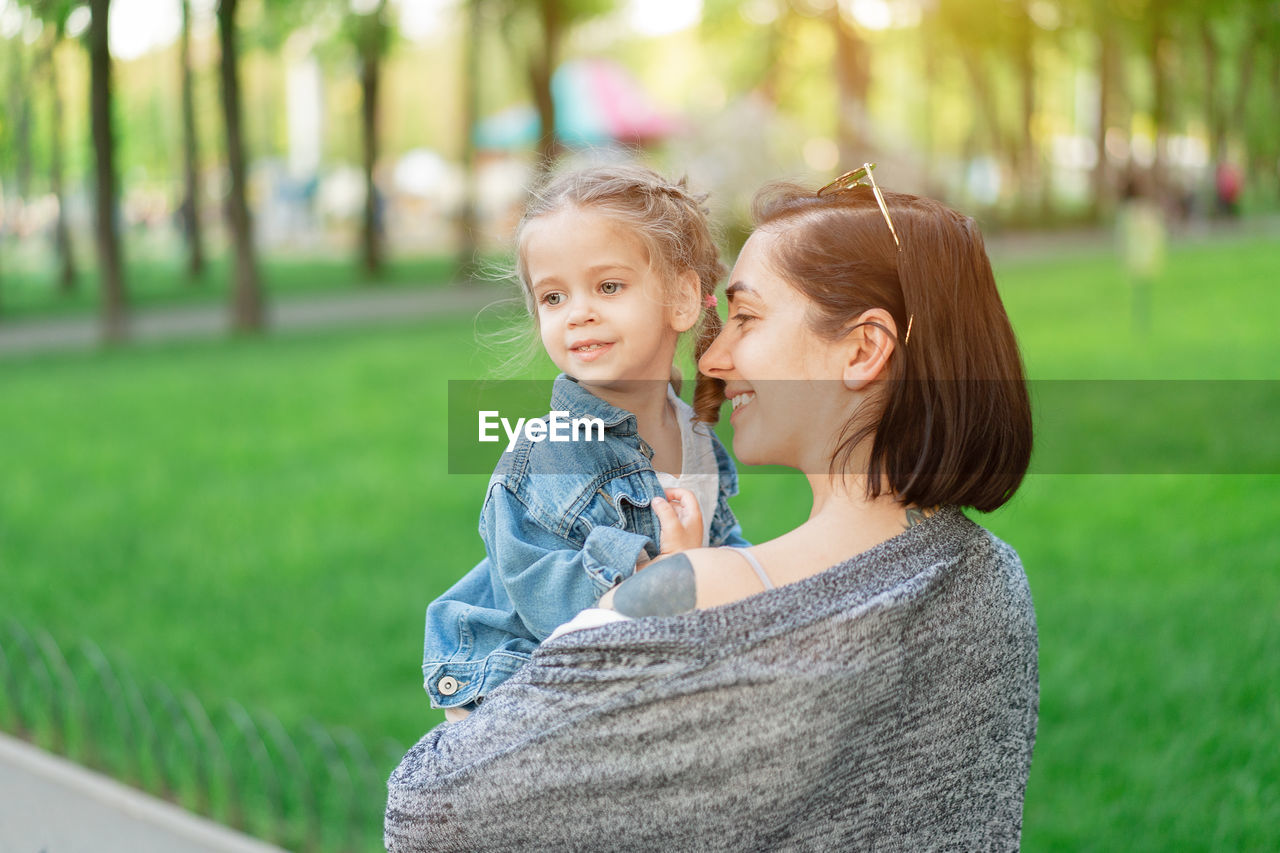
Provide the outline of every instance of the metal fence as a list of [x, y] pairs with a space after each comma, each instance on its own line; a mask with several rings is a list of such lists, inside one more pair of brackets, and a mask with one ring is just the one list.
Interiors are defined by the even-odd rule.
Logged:
[[140, 680], [109, 658], [89, 639], [64, 649], [44, 630], [29, 630], [12, 621], [0, 625], [0, 727], [36, 744], [209, 817], [295, 851], [380, 850], [386, 778], [405, 750], [390, 738], [370, 748], [350, 729], [324, 727], [312, 721], [288, 727], [270, 713], [249, 710], [232, 700], [208, 707], [188, 691], [174, 691], [155, 679]]

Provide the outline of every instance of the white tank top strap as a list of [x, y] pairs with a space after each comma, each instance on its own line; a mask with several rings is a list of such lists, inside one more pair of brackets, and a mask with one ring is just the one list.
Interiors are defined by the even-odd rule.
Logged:
[[766, 590], [772, 590], [776, 588], [757, 559], [747, 548], [730, 548], [743, 557], [752, 568]]

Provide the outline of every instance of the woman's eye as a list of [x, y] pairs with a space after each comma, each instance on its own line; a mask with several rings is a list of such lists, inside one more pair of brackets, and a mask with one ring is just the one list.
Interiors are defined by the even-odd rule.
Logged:
[[550, 292], [543, 295], [541, 299], [542, 303], [548, 306], [555, 306], [561, 304], [564, 298], [564, 294], [559, 292]]
[[612, 295], [618, 293], [622, 288], [621, 282], [607, 281], [601, 284], [600, 287], [601, 292], [607, 295]]
[[737, 322], [740, 327], [746, 324], [748, 321], [758, 319], [756, 316], [740, 313], [728, 317], [728, 320]]

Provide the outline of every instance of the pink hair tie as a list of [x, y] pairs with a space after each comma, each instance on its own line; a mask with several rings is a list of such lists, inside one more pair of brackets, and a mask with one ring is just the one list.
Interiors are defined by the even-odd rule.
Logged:
[[704, 297], [703, 303], [706, 308], [715, 308], [718, 303], [717, 297], [713, 294], [709, 294]]

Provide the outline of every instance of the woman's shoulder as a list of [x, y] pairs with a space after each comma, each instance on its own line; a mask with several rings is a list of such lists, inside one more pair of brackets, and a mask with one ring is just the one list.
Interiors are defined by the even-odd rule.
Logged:
[[694, 549], [657, 560], [634, 575], [601, 601], [630, 616], [669, 615], [727, 607], [723, 618], [756, 621], [776, 609], [789, 623], [851, 614], [869, 606], [880, 609], [932, 607], [944, 601], [968, 600], [981, 609], [1003, 611], [1020, 619], [1032, 612], [1029, 590], [1019, 557], [1014, 549], [954, 508], [945, 508], [928, 520], [867, 550], [823, 564], [820, 570], [795, 574], [787, 556], [798, 556], [797, 545], [785, 536], [751, 549], [720, 547]]
[[656, 559], [600, 598], [599, 606], [633, 618], [648, 616], [674, 616], [698, 610], [704, 610], [742, 599], [744, 579], [740, 571], [746, 564], [734, 548], [718, 547], [692, 549]]

